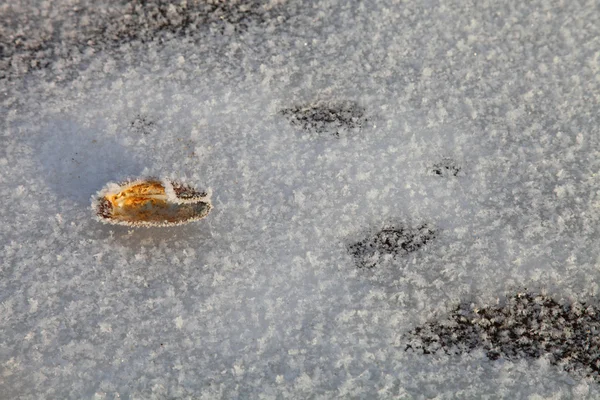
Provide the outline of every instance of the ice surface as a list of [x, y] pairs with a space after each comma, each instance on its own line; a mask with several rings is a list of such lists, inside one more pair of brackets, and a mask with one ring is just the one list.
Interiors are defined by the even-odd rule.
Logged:
[[[234, 398], [530, 398], [600, 398], [600, 377], [574, 371], [547, 355], [490, 357], [484, 343], [459, 353], [405, 351], [415, 328], [447, 323], [461, 303], [486, 311], [519, 292], [545, 295], [560, 304], [598, 304], [600, 145], [600, 4], [596, 1], [562, 2], [557, 0], [524, 2], [281, 0], [259, 2], [192, 0], [186, 2], [65, 0], [42, 2], [22, 0], [0, 4], [0, 218], [0, 398], [197, 399]], [[205, 220], [179, 227], [139, 229], [105, 226], [91, 219], [90, 197], [107, 182], [158, 175], [212, 190], [213, 210]], [[368, 247], [369, 268], [362, 267], [351, 247], [359, 242]], [[410, 235], [394, 234], [388, 243], [376, 235], [392, 227]], [[430, 239], [417, 241], [422, 226], [436, 233]]]

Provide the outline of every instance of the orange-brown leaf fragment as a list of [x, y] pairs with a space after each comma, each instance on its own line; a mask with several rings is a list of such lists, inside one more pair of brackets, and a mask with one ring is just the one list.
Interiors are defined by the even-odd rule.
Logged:
[[163, 179], [150, 178], [125, 182], [120, 184], [112, 183], [107, 184], [92, 200], [92, 206], [96, 216], [101, 222], [132, 226], [166, 226], [179, 225], [204, 218], [209, 212], [212, 207], [209, 197], [209, 193], [196, 190], [184, 184]]

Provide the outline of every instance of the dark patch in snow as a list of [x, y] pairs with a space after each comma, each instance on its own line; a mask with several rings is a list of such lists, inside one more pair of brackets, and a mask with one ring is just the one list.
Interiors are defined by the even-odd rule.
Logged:
[[462, 167], [453, 160], [449, 158], [445, 158], [432, 166], [431, 171], [434, 175], [442, 177], [449, 177], [454, 176], [454, 177], [458, 176], [461, 171]]
[[51, 3], [44, 12], [65, 15], [61, 24], [50, 25], [40, 15], [22, 14], [20, 7], [8, 7], [0, 16], [0, 79], [18, 77], [30, 71], [49, 68], [59, 59], [61, 68], [70, 65], [85, 64], [87, 59], [100, 50], [113, 48], [122, 44], [134, 41], [145, 43], [175, 36], [194, 37], [205, 27], [226, 34], [245, 31], [252, 25], [280, 24], [286, 17], [287, 10], [279, 6], [256, 0], [194, 0], [175, 2], [163, 0], [134, 0], [123, 3], [86, 8]]
[[340, 137], [343, 132], [354, 131], [359, 131], [367, 121], [365, 109], [353, 101], [339, 101], [337, 102], [319, 102], [312, 104], [287, 108], [280, 111], [282, 115], [286, 116], [292, 125], [297, 126], [307, 131], [320, 134], [325, 133], [329, 133], [336, 137]]
[[198, 0], [178, 3], [164, 0], [135, 0], [127, 3], [121, 17], [116, 19], [101, 29], [101, 36], [113, 41], [129, 41], [136, 39], [143, 41], [151, 40], [159, 33], [166, 32], [183, 36], [191, 36], [203, 25], [218, 25], [222, 33], [226, 31], [226, 25], [230, 25], [232, 30], [237, 32], [246, 30], [250, 24], [260, 24], [271, 20], [274, 7], [264, 2], [254, 0], [250, 1], [242, 0]]
[[430, 241], [435, 238], [435, 231], [426, 225], [422, 225], [416, 228], [412, 228], [404, 226], [388, 227], [360, 241], [349, 246], [349, 251], [355, 258], [359, 268], [373, 268], [388, 254], [394, 257], [405, 255], [418, 250]]
[[177, 182], [171, 182], [176, 196], [181, 199], [185, 200], [198, 199], [204, 198], [209, 195], [207, 191], [200, 191], [195, 189], [188, 185]]
[[442, 350], [448, 354], [459, 354], [479, 348], [484, 349], [491, 360], [502, 358], [513, 360], [524, 358], [538, 358], [546, 355], [553, 365], [562, 365], [566, 371], [583, 371], [585, 375], [597, 377], [600, 370], [600, 320], [598, 307], [583, 303], [561, 304], [548, 296], [526, 293], [519, 293], [508, 299], [504, 305], [476, 308], [472, 305], [462, 304], [454, 309], [447, 320], [440, 322], [435, 321], [414, 329], [409, 334], [410, 342], [405, 349], [416, 349], [428, 354]]
[[112, 205], [109, 201], [104, 198], [102, 198], [99, 202], [97, 210], [97, 215], [103, 218], [110, 218], [112, 214]]
[[146, 135], [150, 133], [154, 130], [155, 122], [151, 121], [144, 116], [139, 115], [131, 122], [130, 127], [133, 132], [140, 134], [144, 134]]

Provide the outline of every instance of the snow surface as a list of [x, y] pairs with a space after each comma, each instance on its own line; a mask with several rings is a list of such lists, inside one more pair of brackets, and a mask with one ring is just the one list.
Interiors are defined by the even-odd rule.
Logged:
[[[599, 303], [600, 154], [600, 1], [323, 0], [219, 1], [191, 0], [169, 4], [161, 1], [19, 0], [0, 3], [0, 294], [0, 399], [66, 399], [371, 398], [442, 399], [520, 398], [535, 399], [600, 398], [599, 376], [568, 371], [546, 356], [490, 359], [482, 347], [460, 354], [406, 350], [409, 332], [433, 321], [443, 321], [462, 302], [485, 308], [522, 291], [545, 294], [562, 303]], [[107, 182], [146, 176], [170, 176], [200, 189], [211, 188], [214, 208], [206, 219], [180, 227], [139, 229], [102, 225], [92, 218], [89, 198]], [[413, 236], [383, 245], [376, 232], [393, 228]], [[352, 250], [358, 242], [368, 247], [368, 268]], [[414, 240], [423, 225], [435, 232], [429, 240]]]

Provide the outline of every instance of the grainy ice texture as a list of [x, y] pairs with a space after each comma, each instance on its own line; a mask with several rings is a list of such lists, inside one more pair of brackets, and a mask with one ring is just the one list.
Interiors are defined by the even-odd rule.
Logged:
[[[332, 399], [483, 399], [600, 399], [595, 330], [600, 284], [600, 3], [596, 1], [414, 1], [372, 0], [168, 1], [14, 0], [0, 5], [0, 398], [13, 399]], [[201, 221], [177, 227], [139, 229], [105, 225], [90, 217], [89, 198], [107, 182], [146, 176], [167, 176], [199, 189], [212, 188], [213, 211]], [[486, 321], [507, 314], [494, 332]], [[457, 331], [446, 328], [460, 317], [468, 319]]]

